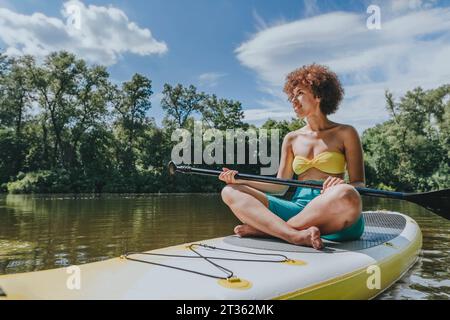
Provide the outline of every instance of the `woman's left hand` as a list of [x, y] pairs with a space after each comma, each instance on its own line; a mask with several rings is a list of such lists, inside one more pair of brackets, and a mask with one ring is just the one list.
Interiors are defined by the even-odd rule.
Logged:
[[345, 184], [345, 182], [343, 179], [336, 177], [329, 176], [324, 182], [323, 184], [323, 188], [321, 191], [321, 193], [325, 193], [326, 191], [327, 190], [336, 185], [343, 184]]

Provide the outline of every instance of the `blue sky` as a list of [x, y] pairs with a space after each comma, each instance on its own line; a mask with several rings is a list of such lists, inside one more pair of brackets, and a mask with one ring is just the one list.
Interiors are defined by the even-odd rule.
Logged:
[[[384, 90], [389, 89], [398, 97], [408, 90], [420, 85], [424, 88], [432, 88], [450, 81], [450, 1], [420, 0], [370, 1], [323, 1], [193, 0], [73, 1], [0, 0], [0, 47], [10, 55], [29, 54], [40, 56], [55, 50], [69, 50], [90, 62], [107, 65], [113, 80], [119, 82], [129, 80], [136, 71], [147, 76], [153, 81], [154, 94], [151, 114], [159, 123], [163, 115], [159, 102], [164, 83], [189, 85], [193, 84], [203, 91], [216, 94], [220, 97], [242, 101], [247, 122], [260, 124], [269, 118], [288, 119], [294, 115], [282, 92], [283, 80], [287, 73], [297, 67], [314, 62], [327, 64], [342, 78], [347, 93], [340, 110], [332, 116], [333, 120], [353, 125], [360, 131], [389, 118], [385, 110]], [[370, 5], [377, 5], [380, 10], [380, 30], [370, 30], [365, 22], [371, 14], [366, 11]], [[69, 28], [68, 23], [75, 6], [81, 20], [78, 31]]]

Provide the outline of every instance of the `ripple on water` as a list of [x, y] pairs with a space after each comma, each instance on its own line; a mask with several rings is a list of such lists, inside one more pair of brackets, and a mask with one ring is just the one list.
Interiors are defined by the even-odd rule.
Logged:
[[15, 255], [20, 254], [25, 252], [29, 252], [35, 248], [35, 244], [31, 242], [24, 241], [18, 240], [1, 240], [0, 238], [0, 256], [2, 257]]

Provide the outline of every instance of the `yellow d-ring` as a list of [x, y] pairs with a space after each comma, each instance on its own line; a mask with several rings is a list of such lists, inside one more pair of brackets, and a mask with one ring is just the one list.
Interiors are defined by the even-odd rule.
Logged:
[[282, 262], [282, 263], [290, 265], [294, 265], [301, 266], [307, 265], [307, 262], [302, 260], [287, 259], [287, 260]]
[[220, 285], [226, 288], [242, 290], [246, 290], [251, 288], [252, 286], [251, 282], [247, 280], [235, 277], [230, 278], [226, 279], [221, 279], [218, 281], [219, 285]]

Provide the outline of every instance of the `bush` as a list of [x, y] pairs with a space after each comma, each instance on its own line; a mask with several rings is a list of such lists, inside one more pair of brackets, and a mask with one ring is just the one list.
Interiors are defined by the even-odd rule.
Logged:
[[7, 189], [9, 193], [51, 193], [55, 192], [60, 193], [71, 192], [71, 186], [69, 174], [66, 170], [60, 169], [55, 171], [45, 170], [41, 170], [24, 174], [25, 173], [19, 173], [14, 181], [7, 183]]

